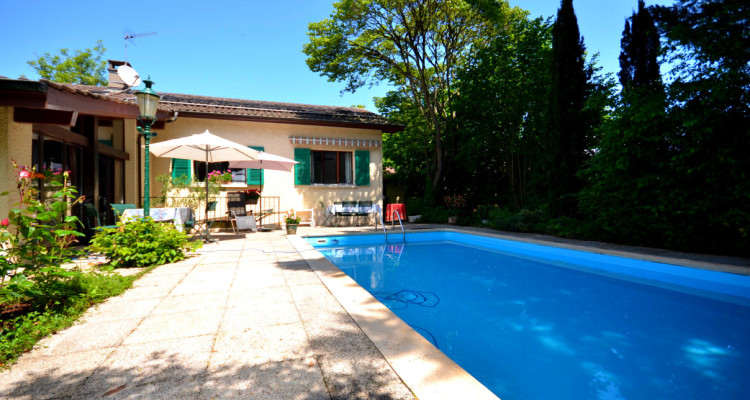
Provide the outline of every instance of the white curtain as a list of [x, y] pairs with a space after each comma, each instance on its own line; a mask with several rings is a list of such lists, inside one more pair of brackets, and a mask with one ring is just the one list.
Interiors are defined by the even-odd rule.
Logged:
[[343, 168], [345, 172], [345, 183], [349, 184], [353, 184], [352, 171], [353, 169], [352, 154], [351, 152], [347, 152], [343, 154], [345, 159], [344, 160], [344, 164], [347, 168]]

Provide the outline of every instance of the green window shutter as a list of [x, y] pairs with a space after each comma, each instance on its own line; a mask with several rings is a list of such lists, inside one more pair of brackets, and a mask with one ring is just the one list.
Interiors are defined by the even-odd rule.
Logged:
[[[246, 169], [246, 185], [263, 185], [264, 173], [262, 169]], [[264, 147], [260, 146], [247, 146], [255, 150], [264, 151]]]
[[367, 150], [356, 150], [355, 153], [355, 184], [358, 186], [370, 186], [370, 152]]
[[294, 160], [299, 163], [294, 166], [295, 178], [295, 185], [310, 185], [311, 179], [311, 150], [304, 148], [294, 148]]
[[192, 177], [191, 168], [192, 161], [185, 159], [180, 159], [172, 158], [172, 179], [175, 180], [179, 178], [187, 179], [187, 182], [190, 182]]

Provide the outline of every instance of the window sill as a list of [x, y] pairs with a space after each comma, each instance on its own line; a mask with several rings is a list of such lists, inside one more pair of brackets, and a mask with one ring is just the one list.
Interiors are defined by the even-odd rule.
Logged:
[[[245, 188], [249, 186], [259, 186], [257, 185], [248, 185], [245, 183], [235, 182], [233, 183], [225, 184], [221, 184], [220, 187], [223, 188]], [[205, 182], [193, 182], [192, 186], [197, 187], [205, 187]]]
[[353, 184], [310, 184], [309, 187], [314, 188], [356, 188], [359, 187]]

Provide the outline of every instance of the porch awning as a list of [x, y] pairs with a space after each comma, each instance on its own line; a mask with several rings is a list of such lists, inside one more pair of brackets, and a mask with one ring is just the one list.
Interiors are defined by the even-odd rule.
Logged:
[[355, 147], [357, 148], [370, 147], [374, 148], [381, 147], [381, 140], [373, 139], [326, 138], [312, 137], [289, 137], [291, 145], [312, 145], [338, 147]]

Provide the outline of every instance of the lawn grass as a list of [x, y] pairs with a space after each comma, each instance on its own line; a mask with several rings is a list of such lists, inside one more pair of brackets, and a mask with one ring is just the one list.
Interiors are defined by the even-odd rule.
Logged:
[[93, 272], [84, 272], [67, 282], [79, 294], [67, 298], [62, 305], [58, 300], [40, 310], [31, 309], [20, 315], [0, 321], [0, 371], [9, 368], [11, 364], [15, 362], [21, 354], [32, 349], [39, 340], [70, 326], [91, 306], [102, 302], [108, 298], [121, 294], [131, 287], [136, 280], [156, 267], [156, 265], [145, 268], [134, 275], [124, 276], [112, 271], [111, 268]]

